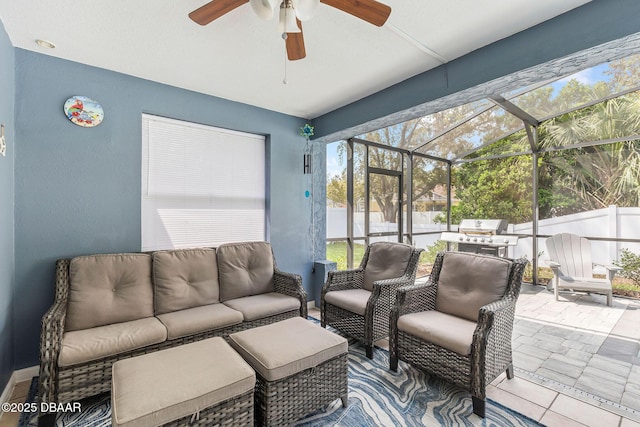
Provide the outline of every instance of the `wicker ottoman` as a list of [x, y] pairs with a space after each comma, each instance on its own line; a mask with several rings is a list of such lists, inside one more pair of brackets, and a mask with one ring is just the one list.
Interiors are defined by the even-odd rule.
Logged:
[[255, 372], [222, 338], [217, 337], [119, 361], [113, 364], [111, 397], [112, 407], [112, 425], [133, 427], [169, 425], [174, 426], [194, 425], [209, 426], [215, 425], [234, 426], [244, 426], [253, 425]]
[[282, 426], [290, 424], [319, 408], [341, 397], [343, 406], [347, 407], [347, 358], [348, 344], [346, 339], [322, 328], [299, 316], [272, 324], [251, 329], [229, 335], [229, 344], [256, 370], [255, 405], [256, 426]]

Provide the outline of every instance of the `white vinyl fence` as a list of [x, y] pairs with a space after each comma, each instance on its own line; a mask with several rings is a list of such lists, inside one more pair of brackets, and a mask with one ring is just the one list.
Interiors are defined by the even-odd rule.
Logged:
[[[640, 208], [634, 207], [624, 207], [610, 206], [606, 208], [546, 219], [538, 221], [538, 235], [550, 235], [567, 232], [587, 237], [622, 239], [640, 239]], [[608, 265], [620, 260], [620, 250], [625, 248], [635, 253], [640, 253], [640, 243], [599, 241], [593, 240], [591, 243], [593, 263]], [[516, 257], [526, 255], [532, 259], [532, 239], [519, 239], [519, 244], [514, 249], [512, 255]], [[520, 234], [532, 234], [532, 222], [510, 225], [507, 233]], [[544, 239], [538, 239], [538, 246], [541, 265], [546, 265], [549, 259]]]
[[[640, 239], [640, 207], [625, 207], [610, 206], [606, 208], [541, 220], [538, 223], [538, 235], [550, 235], [566, 232], [588, 237], [623, 239]], [[640, 243], [592, 241], [592, 258], [595, 263], [606, 265], [619, 260], [621, 249], [625, 248], [640, 255]], [[327, 208], [327, 238], [340, 238], [346, 236], [346, 208]], [[433, 218], [441, 212], [413, 212], [413, 232], [446, 231], [446, 225], [433, 223]], [[518, 245], [509, 249], [509, 257], [525, 256], [529, 259], [533, 259], [532, 244], [532, 237], [519, 239]], [[396, 224], [385, 223], [379, 214], [372, 213], [370, 219], [370, 232], [397, 231]], [[507, 234], [532, 235], [532, 222], [519, 224], [509, 224]], [[364, 237], [364, 213], [354, 213], [354, 237]], [[439, 240], [439, 234], [424, 236], [414, 236], [415, 246], [426, 247]], [[540, 265], [547, 265], [548, 257], [544, 239], [538, 239], [538, 249]]]

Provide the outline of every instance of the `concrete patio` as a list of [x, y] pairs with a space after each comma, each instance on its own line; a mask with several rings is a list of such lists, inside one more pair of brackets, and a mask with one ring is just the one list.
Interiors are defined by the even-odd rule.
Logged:
[[606, 307], [604, 295], [562, 293], [559, 301], [555, 301], [554, 295], [543, 287], [524, 284], [517, 306], [513, 339], [514, 347], [514, 360], [517, 376], [630, 419], [640, 421], [640, 301], [615, 297], [613, 307]]

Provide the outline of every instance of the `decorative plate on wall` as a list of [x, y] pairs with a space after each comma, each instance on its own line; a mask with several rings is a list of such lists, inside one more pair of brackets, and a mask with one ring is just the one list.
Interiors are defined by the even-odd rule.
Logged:
[[96, 101], [84, 96], [72, 96], [64, 103], [64, 110], [65, 114], [70, 121], [79, 126], [86, 127], [93, 127], [99, 125], [102, 121], [104, 117], [104, 112], [102, 106]]

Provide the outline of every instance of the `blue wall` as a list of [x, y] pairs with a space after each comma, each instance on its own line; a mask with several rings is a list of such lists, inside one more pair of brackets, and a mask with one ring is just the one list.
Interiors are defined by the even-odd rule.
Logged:
[[14, 363], [12, 309], [14, 281], [14, 150], [15, 146], [14, 129], [14, 97], [15, 75], [15, 57], [14, 50], [1, 22], [0, 25], [0, 124], [5, 124], [5, 137], [8, 146], [5, 157], [0, 156], [0, 394], [4, 388], [12, 372]]
[[[84, 254], [140, 250], [141, 158], [141, 113], [148, 113], [243, 131], [270, 135], [270, 220], [271, 240], [279, 267], [283, 270], [301, 274], [306, 288], [310, 290], [312, 259], [307, 240], [312, 209], [304, 195], [305, 185], [301, 163], [304, 141], [298, 130], [305, 122], [301, 119], [112, 72], [23, 50], [16, 48], [16, 134], [19, 142], [15, 162], [15, 351], [16, 369], [37, 364], [41, 316], [53, 301], [54, 263], [56, 259]], [[69, 122], [63, 113], [63, 102], [72, 95], [84, 95], [99, 101], [105, 110], [104, 122], [95, 128], [82, 128]]]

